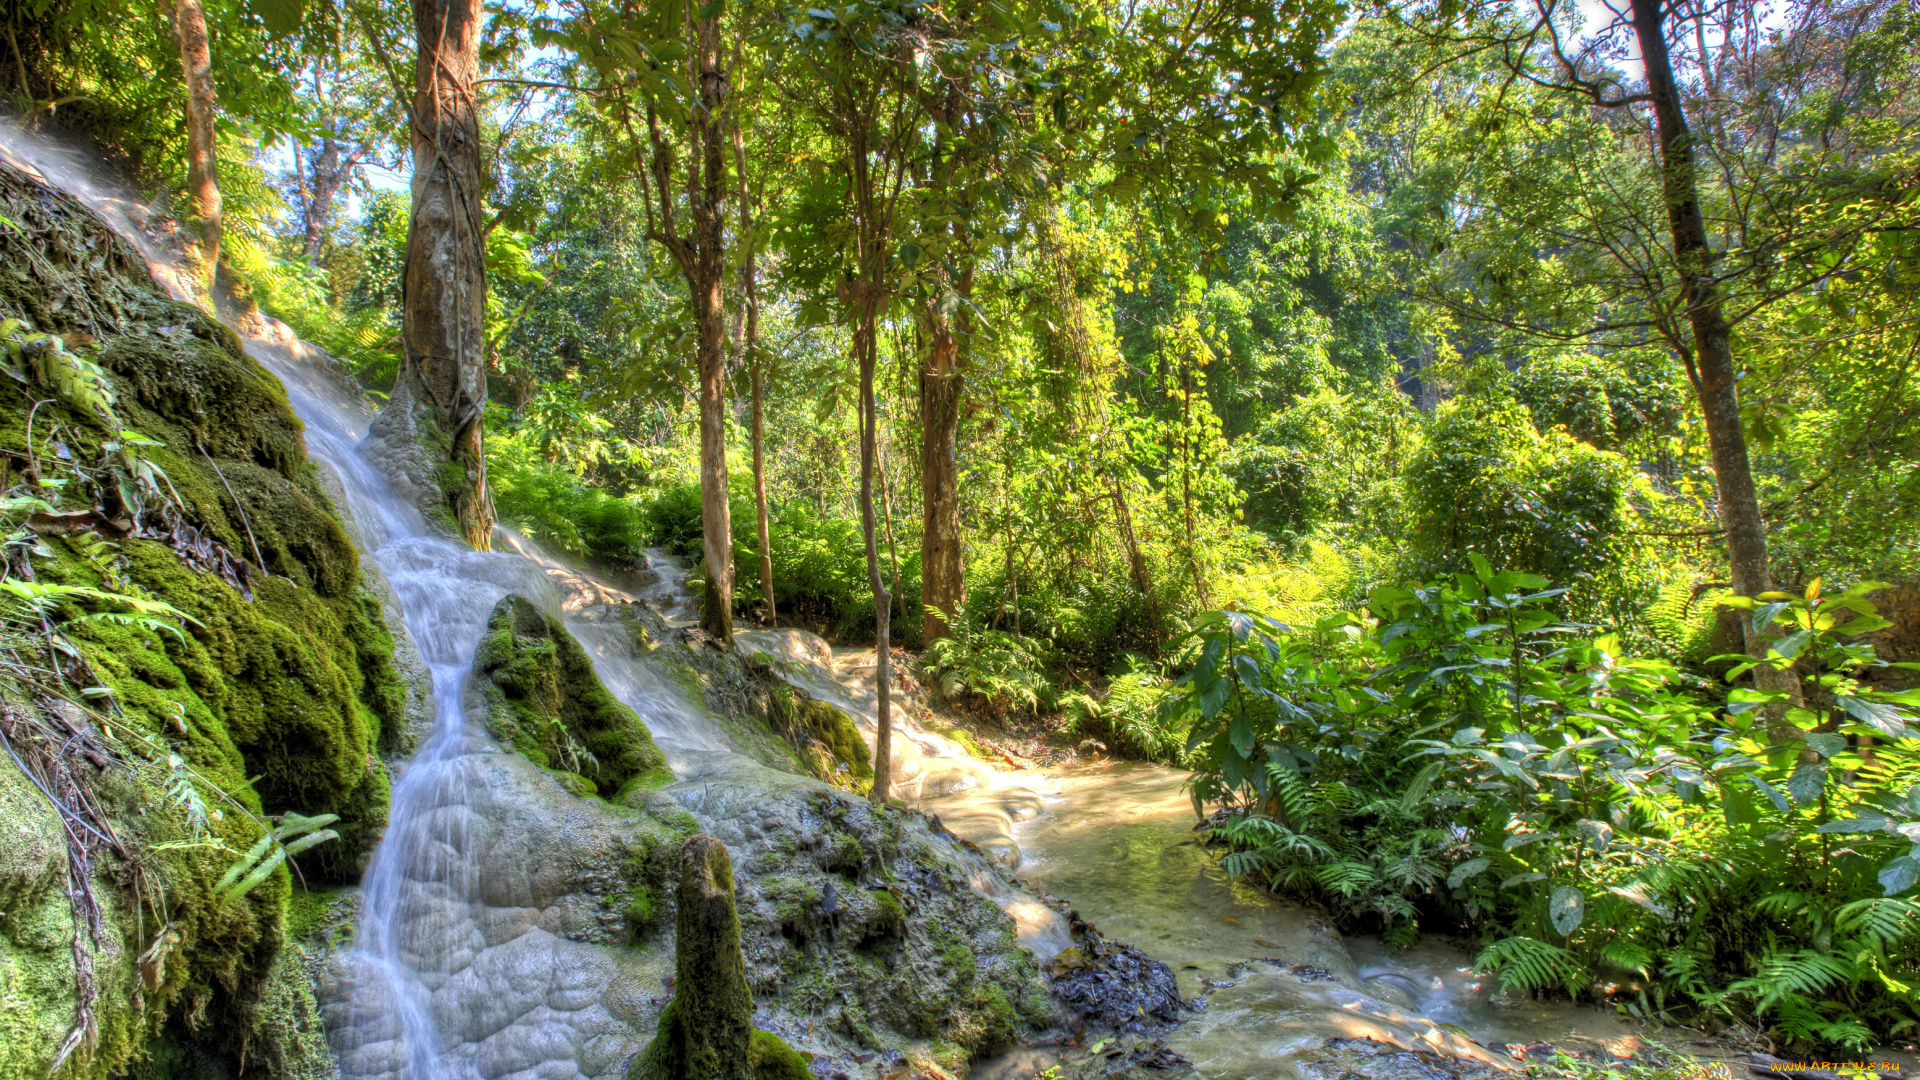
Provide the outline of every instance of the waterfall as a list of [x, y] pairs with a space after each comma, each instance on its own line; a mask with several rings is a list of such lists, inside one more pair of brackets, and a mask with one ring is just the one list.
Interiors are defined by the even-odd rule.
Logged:
[[[592, 999], [610, 977], [606, 960], [540, 926], [539, 914], [497, 896], [501, 868], [481, 865], [489, 827], [474, 802], [497, 793], [500, 750], [467, 716], [463, 695], [474, 652], [492, 608], [507, 593], [519, 593], [564, 621], [593, 658], [604, 685], [643, 718], [676, 771], [698, 758], [730, 752], [729, 740], [658, 671], [636, 661], [622, 631], [593, 618], [595, 606], [632, 599], [503, 531], [501, 552], [479, 553], [436, 533], [360, 449], [373, 413], [330, 358], [302, 343], [285, 325], [259, 315], [225, 313], [250, 355], [284, 383], [292, 409], [304, 423], [308, 454], [339, 482], [343, 513], [365, 556], [384, 576], [432, 678], [433, 726], [415, 755], [395, 772], [387, 829], [366, 871], [353, 950], [339, 960], [341, 1000], [329, 1006], [330, 1039], [350, 1080], [468, 1080], [537, 1071], [542, 1076], [616, 1076], [629, 1047], [617, 1037], [620, 1024]], [[10, 129], [0, 133], [0, 157], [87, 204], [146, 259], [158, 284], [181, 302], [200, 303], [187, 263], [169, 240], [150, 231], [160, 217], [94, 173], [83, 154]], [[684, 567], [656, 552], [660, 573], [649, 597], [672, 615], [684, 614]], [[490, 971], [475, 976], [474, 963], [489, 951], [508, 953]], [[530, 1017], [540, 1026], [510, 1039], [489, 1039]], [[575, 1008], [556, 1007], [555, 993], [571, 995]], [[547, 982], [531, 995], [522, 986], [529, 978]], [[527, 1070], [512, 1068], [515, 1055], [527, 1058]]]

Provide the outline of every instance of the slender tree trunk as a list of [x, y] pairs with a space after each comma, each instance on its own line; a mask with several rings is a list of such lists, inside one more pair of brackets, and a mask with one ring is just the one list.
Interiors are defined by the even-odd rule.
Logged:
[[311, 184], [305, 179], [307, 172], [302, 172], [304, 251], [307, 261], [316, 267], [320, 264], [328, 226], [331, 218], [334, 198], [344, 179], [340, 161], [340, 143], [330, 134], [323, 137], [311, 161]]
[[418, 54], [412, 115], [412, 205], [403, 281], [403, 357], [398, 387], [388, 409], [423, 409], [448, 445], [441, 483], [460, 534], [477, 550], [489, 549], [494, 518], [486, 481], [484, 443], [486, 384], [484, 221], [485, 176], [473, 84], [477, 74], [482, 7], [480, 0], [413, 0]]
[[857, 317], [852, 342], [859, 368], [861, 479], [858, 501], [870, 584], [875, 606], [876, 657], [875, 682], [877, 725], [871, 801], [883, 806], [891, 796], [890, 630], [891, 599], [881, 569], [878, 551], [878, 532], [874, 504], [874, 486], [877, 451], [877, 415], [874, 390], [878, 346], [877, 325], [886, 255], [887, 222], [883, 220], [871, 166], [865, 110], [847, 106], [841, 113], [849, 122], [849, 151], [857, 227], [856, 264], [859, 272], [847, 295]]
[[[957, 320], [965, 321], [964, 311], [948, 319], [937, 300], [926, 311], [930, 349], [919, 379], [919, 400], [923, 430], [921, 455], [923, 510], [922, 564], [923, 586], [923, 638], [927, 644], [951, 634], [951, 621], [965, 605], [964, 559], [960, 528], [957, 449], [964, 385]], [[971, 269], [967, 270], [963, 287], [970, 287]]]
[[[1714, 258], [1698, 196], [1697, 160], [1673, 73], [1660, 0], [1635, 0], [1632, 6], [1633, 23], [1644, 61], [1657, 124], [1664, 192], [1675, 259], [1687, 301], [1694, 346], [1687, 365], [1702, 408], [1717, 483], [1719, 510], [1727, 540], [1732, 586], [1736, 593], [1751, 597], [1771, 589], [1767, 539], [1741, 422], [1730, 328], [1723, 312], [1723, 299], [1711, 270]], [[1798, 681], [1791, 671], [1777, 672], [1764, 665], [1755, 670], [1756, 685], [1799, 697]], [[1769, 635], [1741, 618], [1746, 652], [1753, 657], [1766, 656]], [[1778, 735], [1797, 739], [1799, 731], [1777, 716], [1772, 725]]]
[[877, 353], [876, 344], [877, 300], [871, 296], [877, 285], [875, 274], [862, 281], [861, 309], [854, 342], [860, 365], [860, 405], [861, 483], [859, 500], [869, 577], [875, 605], [876, 659], [875, 673], [878, 722], [872, 800], [883, 804], [889, 799], [891, 786], [890, 639], [891, 599], [882, 573], [878, 550], [878, 527], [873, 503], [877, 453], [877, 411], [875, 407], [874, 384]]
[[701, 628], [721, 642], [731, 642], [732, 551], [725, 427], [725, 320], [723, 299], [725, 200], [727, 196], [726, 169], [721, 118], [725, 102], [726, 78], [721, 59], [718, 11], [698, 21], [697, 38], [701, 108], [694, 113], [692, 124], [695, 147], [688, 166], [699, 171], [698, 184], [690, 184], [690, 207], [695, 236], [690, 283], [693, 287], [697, 338], [703, 539], [707, 584], [702, 597]]
[[731, 126], [740, 205], [740, 242], [746, 245], [742, 267], [744, 318], [743, 354], [749, 367], [751, 380], [751, 423], [752, 465], [759, 561], [760, 582], [766, 602], [766, 626], [777, 626], [764, 456], [764, 418], [765, 370], [758, 347], [757, 248], [752, 225], [752, 205], [749, 199], [747, 181], [747, 163], [742, 129], [736, 117]]
[[1159, 621], [1150, 571], [1134, 530], [1130, 509], [1119, 477], [1114, 475], [1110, 477], [1112, 500], [1115, 508], [1117, 529], [1127, 554], [1130, 575], [1133, 584], [1147, 606], [1149, 629], [1157, 656], [1160, 638]]
[[879, 455], [876, 465], [882, 502], [882, 519], [884, 523], [892, 580], [892, 595], [899, 608], [896, 613], [904, 616], [904, 599], [902, 594], [900, 569], [893, 527], [888, 472], [885, 466], [884, 455]]
[[1196, 594], [1196, 603], [1203, 608], [1210, 606], [1196, 541], [1196, 521], [1192, 490], [1193, 471], [1195, 466], [1192, 443], [1193, 438], [1192, 399], [1194, 392], [1191, 359], [1187, 358], [1183, 367], [1181, 449], [1182, 459], [1182, 505], [1186, 551]]
[[170, 19], [180, 58], [186, 89], [188, 192], [194, 218], [191, 224], [198, 234], [200, 256], [207, 283], [212, 286], [219, 259], [222, 229], [222, 199], [218, 188], [215, 131], [216, 96], [211, 70], [210, 45], [202, 0], [161, 0], [171, 6]]

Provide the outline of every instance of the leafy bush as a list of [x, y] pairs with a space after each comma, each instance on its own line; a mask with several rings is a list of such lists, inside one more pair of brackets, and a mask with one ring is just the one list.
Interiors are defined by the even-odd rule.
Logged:
[[566, 465], [547, 459], [527, 430], [510, 426], [498, 412], [491, 418], [487, 448], [489, 488], [501, 522], [547, 546], [624, 567], [635, 562], [652, 535], [649, 518], [631, 502], [590, 484]]
[[1184, 757], [1184, 733], [1168, 723], [1166, 715], [1157, 707], [1168, 680], [1159, 670], [1135, 657], [1129, 670], [1112, 680], [1099, 698], [1083, 693], [1062, 695], [1061, 702], [1072, 715], [1067, 732], [1099, 739], [1117, 753], [1178, 765]]
[[1000, 719], [1016, 713], [1034, 714], [1053, 705], [1055, 687], [1048, 673], [1052, 649], [1041, 639], [976, 628], [963, 618], [954, 624], [954, 636], [933, 642], [926, 650], [922, 667], [931, 685], [946, 700], [974, 704]]
[[[1647, 988], [1624, 1006], [1644, 1018], [1693, 1021], [1716, 1013], [1771, 1025], [1787, 1043], [1862, 1048], [1914, 1026], [1920, 954], [1920, 908], [1909, 895], [1920, 880], [1920, 742], [1907, 724], [1920, 692], [1879, 692], [1863, 678], [1886, 666], [1858, 638], [1886, 626], [1865, 598], [1874, 582], [1823, 597], [1817, 581], [1804, 594], [1728, 600], [1780, 634], [1767, 663], [1803, 672], [1805, 704], [1736, 684], [1722, 697], [1665, 662], [1627, 656], [1617, 638], [1560, 621], [1544, 578], [1491, 568], [1476, 556], [1473, 571], [1436, 584], [1376, 589], [1367, 616], [1340, 613], [1301, 631], [1246, 612], [1214, 612], [1198, 624], [1192, 667], [1167, 688], [1161, 707], [1169, 725], [1188, 731], [1196, 801], [1222, 807], [1227, 869], [1323, 901], [1344, 920], [1410, 942], [1423, 923], [1474, 929], [1487, 941], [1478, 963], [1514, 990], [1556, 989], [1584, 995], [1604, 971], [1635, 975]], [[1755, 664], [1738, 657], [1728, 679], [1741, 679]]]
[[1524, 406], [1503, 398], [1469, 394], [1443, 405], [1433, 418], [1426, 441], [1412, 458], [1407, 475], [1407, 498], [1415, 521], [1409, 540], [1410, 570], [1419, 577], [1466, 570], [1470, 554], [1495, 564], [1544, 575], [1573, 587], [1564, 608], [1617, 626], [1638, 617], [1655, 588], [1631, 533], [1629, 497], [1646, 486], [1626, 458], [1582, 444], [1562, 431], [1537, 432]]

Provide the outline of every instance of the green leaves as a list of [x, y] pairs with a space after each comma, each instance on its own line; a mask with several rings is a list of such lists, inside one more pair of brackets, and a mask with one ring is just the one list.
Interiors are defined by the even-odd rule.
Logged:
[[305, 14], [305, 0], [248, 0], [248, 6], [269, 33], [277, 35], [291, 35], [299, 30]]
[[322, 842], [338, 838], [338, 833], [324, 827], [338, 821], [338, 815], [326, 814], [309, 817], [290, 812], [283, 816], [280, 822], [231, 865], [211, 888], [223, 903], [230, 903], [246, 895], [262, 884], [284, 861]]

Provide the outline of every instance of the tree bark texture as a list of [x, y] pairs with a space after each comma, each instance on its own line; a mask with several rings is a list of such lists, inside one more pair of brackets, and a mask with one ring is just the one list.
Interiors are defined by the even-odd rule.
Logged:
[[490, 549], [493, 513], [487, 489], [484, 450], [484, 412], [487, 393], [484, 332], [485, 290], [482, 148], [473, 85], [477, 72], [482, 9], [479, 0], [414, 0], [418, 56], [412, 112], [412, 199], [403, 280], [403, 360], [400, 373], [407, 394], [395, 394], [395, 405], [424, 407], [448, 443], [440, 483], [461, 535], [476, 550]]
[[302, 173], [304, 254], [310, 264], [319, 266], [327, 234], [333, 215], [335, 198], [345, 185], [358, 161], [358, 153], [343, 156], [341, 141], [330, 134], [322, 137], [318, 145], [310, 151]]
[[860, 508], [870, 582], [875, 605], [877, 729], [872, 800], [883, 804], [888, 800], [891, 779], [890, 658], [890, 620], [892, 599], [888, 592], [879, 557], [874, 495], [877, 448], [877, 414], [874, 390], [876, 361], [877, 299], [871, 295], [874, 283], [868, 282], [867, 295], [863, 296], [854, 341], [860, 367], [860, 423], [861, 469]]
[[743, 354], [750, 371], [751, 387], [750, 433], [760, 582], [766, 605], [765, 620], [767, 626], [777, 626], [777, 617], [771, 551], [764, 451], [765, 370], [758, 343], [758, 314], [756, 244], [753, 233], [752, 210], [747, 181], [747, 162], [741, 125], [736, 121], [731, 125], [739, 199], [740, 242], [745, 245], [741, 269], [743, 301]]
[[733, 568], [725, 425], [726, 326], [723, 297], [725, 204], [728, 192], [722, 112], [726, 95], [726, 76], [721, 58], [718, 13], [696, 20], [696, 58], [701, 105], [691, 115], [692, 148], [688, 189], [693, 242], [683, 261], [694, 302], [698, 385], [703, 539], [706, 584], [701, 601], [701, 627], [716, 640], [730, 642]]
[[919, 375], [919, 400], [923, 430], [921, 454], [923, 506], [922, 568], [923, 580], [923, 639], [926, 644], [952, 635], [951, 622], [963, 608], [966, 600], [959, 508], [958, 434], [963, 404], [964, 378], [958, 333], [953, 321], [965, 319], [963, 313], [947, 318], [935, 302], [928, 311], [929, 353]]
[[222, 199], [218, 188], [215, 127], [216, 97], [212, 74], [208, 31], [202, 0], [170, 0], [170, 20], [179, 52], [186, 94], [188, 190], [205, 278], [211, 285], [219, 261], [222, 227]]

